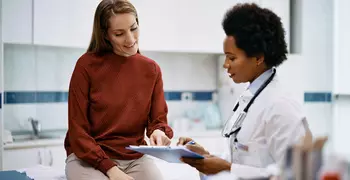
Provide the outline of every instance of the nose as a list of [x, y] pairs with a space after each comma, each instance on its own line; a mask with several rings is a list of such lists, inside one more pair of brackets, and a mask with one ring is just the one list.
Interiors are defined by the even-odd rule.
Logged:
[[223, 68], [227, 69], [231, 67], [230, 66], [229, 61], [225, 59], [225, 61], [223, 65]]
[[132, 32], [128, 32], [127, 34], [126, 32], [125, 41], [126, 45], [131, 45], [135, 42], [135, 38]]
[[223, 66], [223, 68], [227, 69], [231, 66], [227, 63], [224, 63]]

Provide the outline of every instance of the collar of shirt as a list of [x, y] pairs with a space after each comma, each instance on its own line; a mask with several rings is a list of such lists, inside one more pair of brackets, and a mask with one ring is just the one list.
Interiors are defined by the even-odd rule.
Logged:
[[255, 94], [257, 91], [263, 84], [272, 74], [273, 73], [273, 69], [272, 68], [268, 70], [267, 70], [257, 78], [249, 85], [248, 90], [253, 94]]

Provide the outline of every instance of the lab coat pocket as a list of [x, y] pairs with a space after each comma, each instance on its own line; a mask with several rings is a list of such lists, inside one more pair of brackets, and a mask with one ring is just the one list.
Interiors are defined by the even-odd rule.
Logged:
[[239, 161], [243, 164], [255, 167], [261, 167], [259, 168], [265, 167], [268, 162], [267, 162], [269, 155], [267, 146], [263, 145], [253, 142], [247, 143], [243, 145], [243, 144], [240, 145], [246, 148], [241, 148], [239, 147], [237, 148], [238, 152]]

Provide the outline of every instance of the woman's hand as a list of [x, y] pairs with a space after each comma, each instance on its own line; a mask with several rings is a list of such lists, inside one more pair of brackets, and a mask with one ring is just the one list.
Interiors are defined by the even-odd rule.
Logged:
[[[186, 146], [186, 148], [192, 151], [201, 155], [209, 155], [210, 153], [206, 150], [202, 146], [197, 143], [192, 139], [188, 137], [180, 137], [178, 142], [177, 145], [181, 145]], [[190, 142], [192, 143], [189, 143]]]
[[150, 144], [153, 146], [167, 146], [171, 144], [171, 142], [169, 138], [167, 137], [163, 131], [157, 129], [155, 130], [154, 130], [150, 137]]
[[110, 180], [136, 180], [133, 177], [129, 176], [122, 171], [116, 166], [113, 167], [107, 171], [107, 175], [109, 179]]

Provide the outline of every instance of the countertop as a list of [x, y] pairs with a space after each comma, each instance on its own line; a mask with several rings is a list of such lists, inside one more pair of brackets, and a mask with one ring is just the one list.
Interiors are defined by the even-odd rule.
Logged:
[[63, 146], [64, 140], [64, 138], [54, 138], [50, 139], [42, 139], [23, 141], [9, 143], [5, 143], [4, 146], [4, 150], [19, 149], [33, 148], [51, 146]]

